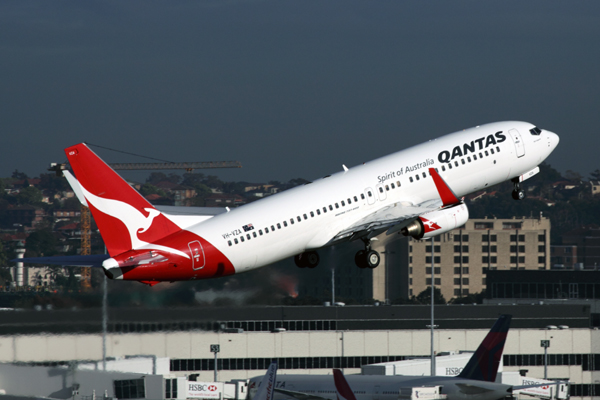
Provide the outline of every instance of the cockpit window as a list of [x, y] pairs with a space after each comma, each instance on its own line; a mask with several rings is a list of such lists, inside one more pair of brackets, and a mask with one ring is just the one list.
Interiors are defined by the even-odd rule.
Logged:
[[531, 135], [538, 136], [541, 134], [541, 129], [537, 127], [535, 127], [531, 129], [530, 130]]

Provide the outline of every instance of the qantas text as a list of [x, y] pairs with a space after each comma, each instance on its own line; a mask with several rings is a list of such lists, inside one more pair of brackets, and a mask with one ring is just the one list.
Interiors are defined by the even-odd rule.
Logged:
[[445, 150], [439, 153], [438, 160], [443, 163], [449, 162], [455, 158], [464, 156], [470, 153], [474, 153], [476, 152], [505, 141], [506, 137], [501, 130], [492, 135], [492, 133], [486, 137], [482, 137], [468, 143], [465, 143], [461, 146], [457, 146], [451, 151]]

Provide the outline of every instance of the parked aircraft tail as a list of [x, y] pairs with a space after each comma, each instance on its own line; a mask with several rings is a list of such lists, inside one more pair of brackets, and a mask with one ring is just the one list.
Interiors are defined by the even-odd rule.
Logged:
[[276, 382], [277, 368], [277, 362], [272, 362], [269, 367], [259, 386], [257, 391], [251, 400], [272, 400]]
[[80, 191], [91, 211], [110, 255], [114, 256], [132, 249], [140, 248], [181, 230], [178, 226], [159, 212], [144, 198], [93, 152], [87, 145], [82, 143], [70, 147], [64, 150], [79, 183]]
[[510, 324], [512, 315], [501, 315], [491, 329], [458, 377], [462, 378], [492, 382], [496, 380], [497, 373]]
[[340, 369], [333, 369], [334, 379], [336, 389], [337, 399], [340, 400], [357, 400], [353, 392], [343, 374]]

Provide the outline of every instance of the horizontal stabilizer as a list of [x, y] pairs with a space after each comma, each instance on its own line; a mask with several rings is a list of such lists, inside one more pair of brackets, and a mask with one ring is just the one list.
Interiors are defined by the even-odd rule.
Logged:
[[484, 393], [488, 393], [492, 391], [491, 389], [469, 384], [457, 383], [456, 385], [460, 390], [461, 393], [468, 395], [479, 395]]
[[19, 262], [37, 264], [43, 264], [67, 266], [94, 267], [102, 267], [102, 262], [110, 257], [108, 254], [101, 254], [97, 255], [84, 255], [66, 256], [44, 257], [38, 257], [14, 259], [10, 262]]

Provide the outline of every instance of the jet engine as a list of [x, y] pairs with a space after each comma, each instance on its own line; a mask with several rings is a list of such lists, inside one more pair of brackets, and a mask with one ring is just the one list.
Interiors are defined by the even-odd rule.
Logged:
[[416, 239], [433, 237], [449, 231], [465, 224], [469, 217], [468, 207], [462, 203], [451, 207], [426, 213], [419, 217], [401, 230], [403, 236], [410, 236]]

